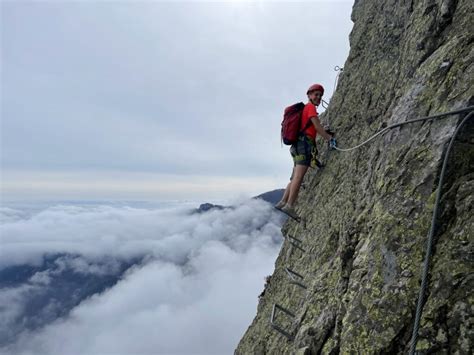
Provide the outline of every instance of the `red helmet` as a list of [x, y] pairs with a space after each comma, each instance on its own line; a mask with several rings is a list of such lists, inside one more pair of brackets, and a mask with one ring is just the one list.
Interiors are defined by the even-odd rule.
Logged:
[[317, 91], [316, 90], [323, 92], [321, 93], [324, 94], [324, 89], [322, 85], [318, 84], [315, 84], [311, 85], [307, 91], [307, 95], [308, 94], [313, 91]]

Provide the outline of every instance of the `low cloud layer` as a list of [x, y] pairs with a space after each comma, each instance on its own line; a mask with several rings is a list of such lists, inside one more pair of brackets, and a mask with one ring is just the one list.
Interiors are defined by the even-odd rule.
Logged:
[[[24, 212], [13, 209], [2, 209], [0, 278], [0, 299], [6, 307], [0, 308], [1, 329], [15, 329], [2, 350], [7, 353], [34, 354], [216, 354], [231, 353], [255, 314], [258, 294], [262, 289], [264, 276], [272, 273], [281, 242], [282, 217], [263, 201], [251, 200], [230, 209], [211, 211], [199, 214], [186, 207], [153, 209], [109, 206], [55, 206], [28, 216]], [[30, 322], [30, 327], [21, 328], [18, 321], [25, 313], [47, 321]], [[35, 295], [49, 298], [40, 311], [31, 309]], [[8, 278], [6, 271], [16, 269], [28, 276], [23, 280]], [[95, 294], [86, 296], [80, 292], [95, 282], [99, 288], [91, 288]], [[70, 299], [77, 297], [77, 301], [65, 302], [68, 289], [71, 293]], [[25, 271], [30, 266], [30, 275]]]

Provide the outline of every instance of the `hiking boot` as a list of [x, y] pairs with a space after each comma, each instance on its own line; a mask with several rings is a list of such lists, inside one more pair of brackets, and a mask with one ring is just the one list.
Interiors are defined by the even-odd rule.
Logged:
[[299, 219], [299, 217], [294, 208], [295, 207], [289, 206], [287, 203], [285, 206], [281, 208], [282, 211], [291, 217], [295, 219]]
[[285, 201], [281, 201], [277, 203], [274, 207], [279, 210], [281, 210], [286, 204], [286, 202]]

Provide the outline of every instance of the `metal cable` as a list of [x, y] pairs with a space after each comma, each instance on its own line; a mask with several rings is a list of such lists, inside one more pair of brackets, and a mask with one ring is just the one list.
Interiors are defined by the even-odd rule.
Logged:
[[334, 71], [338, 72], [335, 79], [334, 83], [333, 94], [336, 90], [337, 86], [340, 74], [341, 74], [342, 71], [343, 73], [343, 68], [339, 67], [340, 66], [335, 66]]
[[[455, 139], [462, 126], [474, 115], [474, 111], [467, 115], [457, 127], [451, 139], [445, 155], [439, 180], [434, 208], [429, 236], [427, 241], [426, 248], [425, 259], [423, 267], [423, 271], [421, 281], [421, 286], [418, 299], [416, 313], [415, 321], [412, 334], [412, 338], [410, 344], [410, 355], [414, 355], [417, 343], [419, 326], [425, 300], [425, 294], [427, 282], [431, 255], [435, 229], [436, 229], [436, 224], [441, 196], [441, 190], [443, 183], [448, 160]], [[469, 108], [472, 110], [472, 106]]]
[[432, 218], [430, 230], [426, 246], [425, 258], [423, 266], [423, 270], [421, 278], [421, 285], [419, 293], [414, 324], [413, 328], [412, 337], [410, 341], [410, 355], [414, 355], [418, 339], [418, 334], [421, 316], [425, 300], [425, 294], [427, 285], [430, 262], [432, 251], [434, 235], [436, 229], [436, 225], [441, 197], [441, 190], [443, 183], [449, 156], [456, 137], [462, 127], [474, 114], [474, 106], [470, 106], [463, 109], [448, 112], [410, 120], [388, 126], [357, 146], [350, 148], [335, 148], [336, 150], [343, 151], [351, 151], [360, 147], [366, 144], [378, 136], [389, 130], [406, 124], [445, 117], [445, 116], [457, 114], [466, 112], [470, 112], [461, 122], [457, 127], [451, 139], [446, 152], [443, 163], [438, 184], [435, 203]]
[[343, 151], [345, 152], [354, 150], [366, 144], [378, 136], [388, 131], [389, 130], [406, 124], [433, 119], [442, 118], [446, 116], [470, 111], [474, 110], [474, 106], [469, 106], [469, 107], [462, 109], [457, 110], [425, 117], [421, 118], [414, 119], [394, 124], [387, 127], [378, 132], [365, 141], [358, 145], [354, 147], [348, 148], [340, 148], [336, 147], [335, 149], [339, 151]]
[[[378, 136], [389, 130], [406, 124], [433, 119], [442, 118], [446, 116], [467, 112], [469, 112], [457, 127], [450, 141], [444, 158], [439, 180], [437, 190], [436, 197], [428, 239], [426, 243], [426, 248], [425, 257], [421, 279], [421, 285], [419, 293], [414, 324], [413, 328], [412, 337], [410, 341], [410, 355], [414, 355], [418, 339], [418, 334], [421, 316], [423, 309], [428, 278], [430, 262], [432, 251], [434, 235], [436, 229], [436, 225], [441, 197], [441, 191], [447, 166], [448, 159], [456, 137], [459, 132], [464, 125], [474, 114], [474, 106], [470, 106], [466, 108], [416, 119], [414, 119], [391, 125], [378, 132], [374, 135], [362, 143], [354, 147], [345, 149], [339, 148], [334, 148], [340, 151], [350, 151], [358, 148], [366, 144]], [[273, 324], [273, 310], [271, 322], [275, 329], [284, 332]], [[299, 225], [298, 223], [294, 232], [296, 232]]]
[[[339, 67], [340, 66], [335, 66], [334, 71], [338, 72], [336, 76], [334, 84], [333, 93], [336, 91], [337, 84], [339, 79], [340, 73], [343, 72], [343, 68]], [[327, 109], [329, 105], [330, 104], [323, 99], [321, 99], [321, 104], [324, 109]], [[330, 126], [329, 115], [326, 119], [326, 124], [328, 127], [329, 128]]]

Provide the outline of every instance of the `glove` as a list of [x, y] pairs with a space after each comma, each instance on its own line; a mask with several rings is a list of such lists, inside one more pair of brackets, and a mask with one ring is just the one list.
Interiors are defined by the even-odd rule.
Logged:
[[335, 138], [331, 138], [329, 141], [329, 146], [332, 150], [333, 149], [337, 148], [337, 142]]
[[336, 135], [335, 134], [335, 132], [331, 130], [330, 126], [327, 125], [325, 126], [324, 127], [325, 132], [332, 136]]
[[325, 129], [325, 132], [332, 136], [336, 135], [335, 134], [335, 132], [329, 129]]

